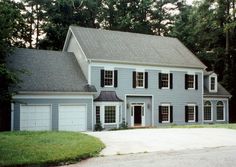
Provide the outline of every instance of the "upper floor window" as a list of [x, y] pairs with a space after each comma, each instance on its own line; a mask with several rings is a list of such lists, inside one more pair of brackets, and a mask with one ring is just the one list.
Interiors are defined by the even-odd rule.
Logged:
[[185, 74], [185, 89], [196, 89], [197, 91], [198, 87], [198, 75], [192, 75], [194, 74], [188, 75], [190, 74]]
[[212, 121], [212, 109], [211, 102], [210, 101], [206, 101], [204, 104], [204, 120], [207, 121]]
[[219, 121], [223, 121], [224, 119], [224, 105], [222, 101], [218, 101], [217, 104], [217, 120]]
[[114, 73], [113, 75], [114, 71], [110, 70], [105, 70], [104, 73], [104, 86], [113, 86], [113, 82], [115, 80], [113, 79]]
[[194, 104], [190, 104], [186, 106], [185, 107], [185, 122], [198, 122], [198, 106], [197, 106]]
[[172, 75], [173, 77], [172, 73], [159, 73], [159, 88], [162, 89], [162, 88], [166, 89], [164, 88], [168, 89], [172, 89], [172, 84], [173, 86], [172, 82], [173, 78]]
[[118, 71], [116, 70], [103, 70], [102, 68], [101, 73], [101, 87], [117, 87]]
[[143, 88], [144, 86], [144, 72], [137, 72], [136, 75], [136, 87], [139, 87]]
[[211, 76], [209, 79], [210, 81], [209, 85], [210, 89], [210, 91], [217, 91], [217, 80], [215, 76]]
[[146, 72], [139, 72], [133, 71], [133, 88], [148, 88], [148, 73]]

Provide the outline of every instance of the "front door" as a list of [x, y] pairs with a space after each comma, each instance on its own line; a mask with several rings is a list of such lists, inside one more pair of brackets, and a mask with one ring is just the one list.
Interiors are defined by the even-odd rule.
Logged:
[[141, 103], [136, 104], [136, 103], [132, 105], [131, 108], [131, 126], [145, 126], [145, 116], [144, 105], [143, 103], [139, 104]]
[[141, 116], [141, 106], [134, 106], [134, 126], [140, 126], [142, 122], [141, 119], [142, 121]]

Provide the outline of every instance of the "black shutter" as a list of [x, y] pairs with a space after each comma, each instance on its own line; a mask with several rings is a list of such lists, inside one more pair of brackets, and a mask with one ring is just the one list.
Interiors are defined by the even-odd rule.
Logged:
[[198, 90], [198, 75], [195, 75], [195, 89]]
[[116, 70], [114, 70], [114, 87], [116, 88], [118, 85], [118, 71]]
[[161, 113], [162, 109], [162, 106], [159, 106], [159, 123], [162, 123], [162, 111]]
[[174, 74], [170, 73], [170, 89], [173, 89], [173, 75]]
[[145, 87], [147, 90], [148, 86], [148, 72], [145, 72]]
[[100, 79], [101, 87], [104, 87], [104, 70], [103, 69], [99, 72], [101, 72], [100, 78], [101, 77]]
[[173, 121], [173, 106], [170, 106], [170, 123], [174, 122]]
[[185, 89], [188, 89], [188, 74], [185, 74]]
[[136, 88], [136, 73], [137, 72], [133, 71], [133, 88]]
[[195, 110], [196, 114], [195, 117], [196, 115], [196, 122], [198, 122], [198, 106], [195, 106]]
[[188, 122], [188, 106], [185, 106], [185, 122]]
[[161, 73], [159, 73], [159, 89], [163, 88], [162, 87], [161, 77]]

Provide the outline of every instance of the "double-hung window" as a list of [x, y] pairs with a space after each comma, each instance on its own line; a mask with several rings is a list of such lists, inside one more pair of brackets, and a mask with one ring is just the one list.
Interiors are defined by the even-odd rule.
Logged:
[[104, 112], [105, 112], [104, 116], [105, 120], [104, 123], [116, 123], [116, 106], [105, 106], [104, 109], [105, 107]]
[[204, 121], [212, 121], [212, 109], [211, 102], [210, 101], [206, 101], [204, 104]]
[[96, 106], [96, 123], [100, 123], [101, 122], [100, 119], [100, 106]]
[[136, 87], [139, 88], [144, 88], [144, 72], [136, 72]]
[[217, 76], [210, 76], [209, 79], [209, 88], [210, 92], [216, 92], [217, 90]]
[[172, 123], [173, 121], [173, 107], [169, 104], [161, 104], [159, 107], [159, 122], [162, 123]]
[[198, 87], [198, 75], [190, 74], [185, 74], [185, 89], [196, 89], [197, 91]]
[[172, 89], [173, 81], [172, 82], [173, 78], [173, 77], [172, 73], [159, 73], [159, 88], [162, 89]]
[[198, 106], [194, 104], [187, 104], [189, 105], [185, 106], [185, 122], [198, 122]]
[[217, 104], [217, 121], [224, 121], [224, 105], [222, 101], [218, 101]]
[[104, 86], [112, 87], [114, 83], [114, 71], [112, 70], [104, 70]]

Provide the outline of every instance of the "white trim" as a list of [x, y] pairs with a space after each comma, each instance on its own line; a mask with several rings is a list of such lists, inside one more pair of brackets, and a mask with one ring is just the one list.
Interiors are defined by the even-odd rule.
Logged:
[[91, 95], [23, 95], [19, 94], [14, 96], [13, 95], [13, 99], [93, 99], [93, 96]]
[[[167, 74], [168, 76], [168, 85], [169, 86], [165, 87], [162, 86], [161, 89], [165, 90], [166, 89], [170, 89], [170, 72], [166, 73], [168, 72], [161, 72], [160, 74]], [[159, 89], [159, 85], [157, 83], [157, 85]], [[162, 81], [163, 80], [159, 81], [162, 82]], [[159, 75], [159, 73], [157, 74]]]
[[[145, 72], [140, 71], [136, 71], [136, 79], [135, 84], [136, 82], [136, 87], [134, 88], [145, 88]], [[137, 74], [139, 73], [143, 73], [143, 86], [137, 86], [137, 82], [138, 84], [137, 79]]]
[[110, 64], [108, 65], [116, 66], [116, 67], [120, 65], [123, 66], [128, 66], [129, 68], [131, 67], [138, 68], [142, 68], [149, 69], [151, 67], [158, 67], [170, 69], [176, 68], [176, 69], [180, 68], [181, 70], [181, 68], [194, 69], [202, 70], [206, 69], [206, 65], [205, 67], [187, 67], [183, 65], [184, 66], [176, 66], [167, 64], [147, 63], [149, 64], [145, 63], [145, 64], [141, 62], [139, 63], [135, 62], [119, 61], [114, 60], [94, 59], [89, 59], [92, 63], [97, 65], [98, 64], [103, 64], [102, 66], [106, 65]]
[[193, 106], [194, 108], [194, 120], [189, 120], [188, 118], [188, 122], [191, 123], [196, 122], [196, 104], [190, 103], [188, 103], [187, 106]]
[[88, 84], [91, 85], [91, 65], [89, 61], [88, 68]]
[[201, 119], [202, 124], [204, 124], [204, 120], [203, 122], [204, 118], [204, 114], [203, 116], [204, 112], [204, 105], [203, 107], [204, 99], [204, 75], [203, 70], [201, 74], [202, 82], [202, 86], [201, 84], [202, 88], [201, 90], [202, 92], [202, 106], [201, 104], [202, 112], [202, 121]]
[[[39, 103], [41, 104], [35, 103], [27, 103], [23, 104], [20, 104], [19, 108], [20, 110], [19, 118], [19, 122], [21, 122], [21, 110], [22, 106], [50, 106], [50, 124], [49, 131], [53, 130], [52, 129], [52, 119], [53, 121], [52, 114], [52, 104], [48, 103]], [[19, 129], [21, 132], [21, 125], [20, 123]]]
[[[109, 69], [105, 68], [107, 69], [104, 68], [104, 79], [103, 77], [104, 81], [104, 88], [113, 88], [114, 86], [114, 78], [115, 80], [114, 73], [114, 67], [113, 69]], [[105, 85], [105, 72], [108, 71], [112, 71], [112, 85]]]
[[150, 94], [125, 94], [124, 97], [125, 95], [124, 100], [125, 98], [124, 103], [125, 107], [124, 105], [125, 111], [125, 121], [126, 123], [128, 118], [127, 113], [127, 96], [133, 96], [133, 97], [137, 96], [138, 98], [138, 96], [147, 97], [151, 97], [152, 101], [152, 105], [151, 103], [152, 108], [151, 113], [152, 111], [152, 126], [154, 126], [154, 106], [153, 108], [154, 104], [154, 95]]
[[141, 69], [151, 70], [164, 71], [166, 70], [171, 71], [178, 71], [192, 73], [198, 73], [203, 72], [203, 69], [183, 67], [170, 67], [166, 66], [150, 65], [138, 65], [126, 64], [110, 63], [91, 62], [91, 67], [103, 67], [101, 68], [110, 67], [117, 68], [134, 69], [132, 70]]
[[[131, 109], [132, 109], [134, 110], [130, 112], [133, 112], [133, 117], [131, 113], [131, 122], [134, 124], [130, 126], [136, 127], [134, 125], [135, 110], [135, 107], [138, 106], [142, 107], [141, 108], [141, 126], [145, 126], [145, 114], [146, 116], [145, 112], [146, 108], [145, 110], [145, 103], [143, 102], [138, 103], [134, 102], [135, 103], [131, 103]], [[143, 107], [143, 112], [142, 110]]]
[[[170, 123], [170, 105], [171, 107], [170, 103], [161, 103], [161, 106], [167, 106], [168, 108], [168, 121], [161, 121], [161, 123]], [[161, 110], [161, 112], [162, 112], [162, 111]]]
[[65, 50], [68, 48], [68, 44], [70, 37], [71, 39], [71, 33], [72, 35], [70, 27], [69, 29], [66, 36], [65, 42], [63, 47], [63, 51], [67, 51]]
[[[216, 103], [216, 121], [219, 122], [224, 122], [225, 120], [225, 109], [226, 105], [225, 105], [224, 101], [220, 100], [217, 100]], [[218, 120], [217, 117], [217, 104], [218, 102], [222, 102], [223, 104], [223, 120]]]
[[205, 120], [204, 115], [203, 117], [203, 121], [206, 122], [212, 122], [213, 120], [213, 105], [211, 101], [210, 100], [206, 100], [206, 101], [205, 100], [203, 104], [204, 108], [203, 106], [204, 109], [203, 114], [205, 114], [205, 102], [209, 102], [210, 102], [211, 110], [211, 120]]
[[11, 103], [11, 131], [15, 130], [14, 129], [14, 103]]
[[226, 102], [227, 115], [227, 121], [229, 124], [229, 103], [228, 98]]
[[84, 119], [86, 119], [85, 123], [86, 121], [85, 126], [86, 124], [85, 131], [89, 130], [88, 129], [88, 105], [85, 103], [59, 103], [58, 106], [58, 127], [57, 127], [59, 132], [60, 128], [59, 130], [59, 117], [60, 107], [63, 106], [85, 106], [86, 118]]
[[[92, 98], [92, 102], [91, 103], [92, 103], [92, 106], [91, 106], [92, 108], [91, 108], [91, 112], [92, 112], [92, 121], [91, 121], [92, 122], [92, 131], [94, 131], [94, 125], [96, 125], [94, 124], [94, 102], [93, 102], [93, 98]], [[96, 113], [95, 114], [96, 114]], [[95, 115], [96, 116], [96, 115]]]
[[[217, 76], [212, 74], [212, 75], [209, 76], [209, 92], [217, 92]], [[211, 85], [211, 78], [215, 78], [215, 83], [214, 81], [215, 87], [215, 88], [216, 89], [212, 90]]]
[[228, 100], [228, 98], [220, 98], [214, 97], [212, 98], [203, 98], [205, 101], [210, 100], [214, 100], [219, 101]]
[[[196, 80], [195, 82], [196, 78], [196, 74], [194, 73], [195, 74], [191, 73], [186, 73], [189, 75], [193, 75], [193, 88], [187, 88], [187, 90], [195, 90], [196, 86], [196, 82], [195, 84]], [[187, 83], [188, 85], [188, 80]]]

